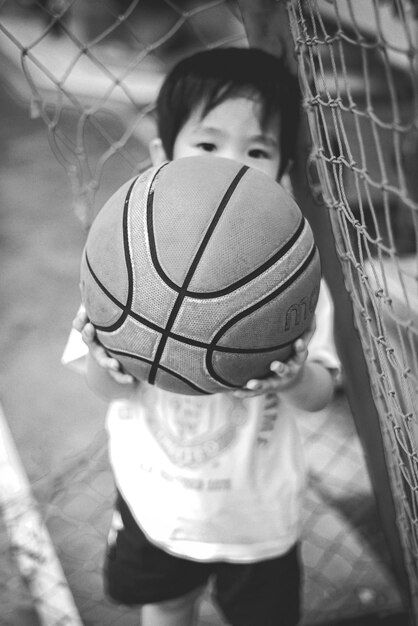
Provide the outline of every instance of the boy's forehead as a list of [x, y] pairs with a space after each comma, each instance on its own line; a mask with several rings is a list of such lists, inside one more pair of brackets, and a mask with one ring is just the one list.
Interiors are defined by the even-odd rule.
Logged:
[[240, 95], [223, 100], [208, 110], [203, 101], [197, 106], [189, 119], [189, 128], [193, 132], [205, 131], [215, 133], [241, 125], [246, 132], [254, 135], [261, 140], [263, 139], [269, 142], [276, 143], [279, 129], [279, 115], [272, 115], [268, 118], [264, 120], [262, 104], [260, 98], [243, 95]]
[[251, 112], [254, 117], [259, 118], [264, 107], [260, 96], [243, 93], [238, 93], [233, 95], [232, 95], [212, 101], [205, 101], [203, 98], [197, 105], [194, 112], [202, 118], [217, 110], [222, 110], [244, 108]]

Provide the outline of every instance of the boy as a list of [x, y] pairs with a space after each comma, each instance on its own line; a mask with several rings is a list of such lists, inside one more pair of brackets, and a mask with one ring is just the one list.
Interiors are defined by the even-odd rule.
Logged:
[[[299, 518], [305, 478], [303, 458], [294, 419], [296, 410], [314, 411], [323, 408], [332, 396], [334, 375], [339, 366], [333, 347], [331, 318], [322, 312], [323, 293], [318, 306], [317, 327], [309, 347], [309, 358], [305, 338], [295, 342], [295, 355], [286, 363], [272, 363], [272, 375], [264, 380], [250, 380], [243, 390], [206, 396], [181, 396], [142, 383], [119, 371], [118, 362], [108, 357], [95, 338], [94, 329], [81, 312], [75, 322], [88, 346], [87, 376], [90, 387], [112, 402], [108, 415], [110, 457], [118, 491], [118, 500], [110, 537], [105, 571], [108, 594], [118, 602], [142, 607], [142, 626], [188, 626], [194, 624], [197, 602], [210, 578], [213, 584], [214, 596], [227, 622], [233, 626], [290, 626], [298, 624], [300, 576], [298, 553]], [[149, 147], [154, 164], [203, 152], [235, 159], [279, 179], [289, 166], [296, 143], [299, 109], [299, 94], [296, 80], [277, 59], [259, 50], [230, 48], [201, 52], [179, 63], [167, 77], [157, 101], [159, 138]]]

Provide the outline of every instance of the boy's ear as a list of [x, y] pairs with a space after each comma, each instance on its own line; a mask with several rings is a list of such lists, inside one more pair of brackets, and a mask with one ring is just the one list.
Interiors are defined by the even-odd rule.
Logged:
[[149, 150], [151, 161], [153, 166], [158, 166], [168, 160], [160, 138], [156, 137], [150, 141], [149, 146]]

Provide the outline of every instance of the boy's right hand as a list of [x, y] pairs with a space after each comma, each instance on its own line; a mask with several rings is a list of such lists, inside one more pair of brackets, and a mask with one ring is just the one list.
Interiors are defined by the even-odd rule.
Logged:
[[88, 347], [91, 355], [98, 365], [107, 371], [112, 378], [117, 382], [123, 384], [129, 384], [134, 382], [135, 378], [131, 375], [122, 371], [122, 367], [118, 360], [109, 356], [104, 347], [99, 341], [94, 326], [90, 321], [83, 305], [81, 305], [72, 324], [73, 328], [80, 332], [83, 340]]

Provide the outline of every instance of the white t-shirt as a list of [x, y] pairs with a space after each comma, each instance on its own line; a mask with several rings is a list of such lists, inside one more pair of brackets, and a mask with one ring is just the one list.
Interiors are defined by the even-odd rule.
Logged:
[[[287, 552], [298, 539], [301, 506], [305, 483], [303, 452], [295, 421], [295, 410], [274, 393], [247, 399], [237, 398], [230, 393], [221, 393], [208, 396], [189, 396], [171, 393], [143, 383], [133, 399], [110, 403], [107, 418], [110, 458], [117, 486], [139, 525], [151, 541], [168, 552], [187, 558], [205, 561], [224, 560], [235, 562], [252, 562], [274, 557]], [[317, 327], [309, 346], [309, 359], [323, 362], [326, 367], [338, 370], [339, 364], [333, 341], [332, 302], [323, 283], [316, 313]], [[73, 330], [63, 356], [63, 362], [76, 364], [86, 353], [86, 347]]]

